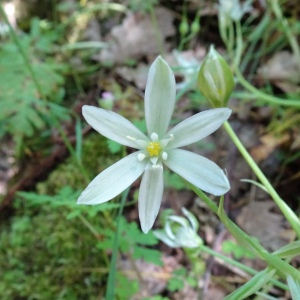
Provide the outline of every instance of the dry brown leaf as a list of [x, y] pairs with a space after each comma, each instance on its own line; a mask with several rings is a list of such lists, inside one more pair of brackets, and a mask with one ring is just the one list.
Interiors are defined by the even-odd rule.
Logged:
[[155, 14], [157, 19], [157, 31], [151, 20], [150, 14], [133, 13], [129, 13], [121, 25], [114, 27], [111, 32], [110, 42], [109, 40], [110, 45], [108, 49], [104, 49], [100, 54], [98, 58], [101, 61], [117, 63], [121, 63], [129, 59], [138, 59], [143, 56], [153, 55], [157, 55], [160, 51], [157, 39], [159, 37], [161, 40], [162, 45], [165, 51], [168, 50], [169, 46], [165, 39], [175, 34], [175, 29], [173, 23], [174, 18], [172, 13], [164, 8], [160, 7], [155, 10]]
[[216, 284], [213, 282], [212, 281], [209, 287], [206, 295], [205, 296], [204, 300], [221, 300], [225, 298], [226, 294], [226, 292], [224, 288], [220, 285]]
[[198, 292], [195, 291], [195, 289], [186, 284], [185, 284], [184, 288], [181, 290], [177, 292], [175, 292], [172, 299], [177, 300], [187, 299], [192, 300], [198, 300], [199, 298]]
[[259, 162], [264, 160], [268, 158], [271, 153], [278, 147], [286, 142], [290, 140], [290, 136], [287, 134], [285, 134], [279, 137], [269, 134], [265, 134], [267, 135], [262, 136], [259, 141], [260, 142], [258, 146], [253, 147], [250, 151], [251, 156], [253, 157], [255, 161]]
[[137, 67], [137, 68], [134, 69], [126, 66], [122, 66], [115, 69], [119, 76], [120, 76], [126, 80], [132, 82], [134, 82], [137, 87], [141, 90], [144, 90], [146, 86], [147, 78], [148, 76], [149, 66], [143, 63], [139, 63]]
[[265, 79], [271, 82], [286, 92], [295, 92], [300, 89], [299, 87], [300, 79], [300, 70], [299, 63], [296, 58], [293, 54], [287, 51], [283, 51], [275, 54], [272, 58], [268, 60], [266, 64], [258, 69], [258, 74]]
[[271, 210], [277, 206], [271, 201], [263, 201], [261, 202], [252, 202], [243, 208], [241, 212], [237, 218], [237, 224], [242, 228], [249, 234], [257, 237], [263, 246], [273, 251], [278, 249], [287, 243], [290, 238], [284, 234], [285, 230], [283, 227], [284, 223], [284, 216], [275, 213]]
[[168, 280], [172, 277], [172, 272], [182, 266], [178, 262], [177, 258], [173, 256], [166, 256], [162, 255], [163, 266], [158, 266], [144, 261], [139, 259], [134, 261], [135, 267], [130, 260], [124, 259], [119, 261], [119, 267], [126, 276], [131, 279], [140, 279], [137, 273], [138, 270], [141, 279], [142, 277], [142, 282], [140, 282], [142, 288], [140, 290], [131, 300], [137, 300], [159, 294], [166, 288]]

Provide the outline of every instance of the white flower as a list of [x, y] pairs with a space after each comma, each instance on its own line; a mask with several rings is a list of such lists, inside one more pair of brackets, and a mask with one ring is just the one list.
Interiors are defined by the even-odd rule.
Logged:
[[234, 21], [240, 21], [245, 13], [250, 12], [252, 8], [251, 4], [253, 0], [248, 0], [241, 4], [239, 0], [219, 0], [219, 12], [224, 20], [223, 22], [227, 23], [226, 19], [230, 19]]
[[197, 233], [198, 228], [199, 224], [195, 216], [184, 208], [181, 209], [186, 218], [178, 216], [173, 215], [168, 217], [165, 225], [164, 230], [154, 230], [153, 232], [155, 236], [166, 244], [170, 247], [175, 248], [181, 247], [186, 248], [197, 248], [203, 244], [202, 240]]
[[227, 192], [230, 187], [228, 180], [223, 171], [213, 162], [197, 154], [179, 148], [194, 143], [204, 138], [219, 128], [224, 121], [230, 116], [231, 110], [227, 108], [213, 109], [199, 113], [183, 121], [167, 132], [175, 104], [176, 85], [174, 76], [169, 65], [159, 56], [150, 67], [145, 94], [145, 115], [148, 137], [123, 117], [113, 112], [90, 106], [83, 106], [83, 115], [87, 122], [97, 131], [104, 136], [121, 144], [138, 149], [138, 150], [117, 162], [99, 174], [80, 195], [77, 203], [89, 205], [99, 204], [110, 200], [122, 192], [136, 180], [143, 173], [139, 194], [139, 216], [143, 232], [147, 233], [152, 227], [158, 213], [161, 203], [163, 191], [163, 164], [197, 187], [214, 195], [221, 195]]
[[190, 55], [189, 59], [183, 52], [180, 52], [174, 49], [173, 54], [180, 68], [177, 73], [183, 76], [183, 81], [177, 84], [176, 85], [176, 89], [179, 90], [183, 89], [190, 85], [190, 89], [192, 89], [196, 84], [196, 82], [198, 74], [200, 68], [200, 64], [195, 57], [195, 56]]

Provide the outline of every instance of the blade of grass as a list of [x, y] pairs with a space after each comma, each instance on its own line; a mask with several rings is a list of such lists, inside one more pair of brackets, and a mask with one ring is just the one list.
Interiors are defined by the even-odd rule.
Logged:
[[121, 203], [118, 214], [117, 219], [116, 231], [113, 245], [111, 261], [109, 271], [106, 294], [105, 299], [108, 300], [115, 299], [116, 274], [116, 267], [119, 242], [118, 244], [119, 239], [120, 229], [120, 222], [124, 206], [125, 206], [125, 202], [127, 198], [129, 190], [129, 188], [128, 188], [122, 193], [121, 202]]
[[292, 276], [288, 275], [290, 276], [287, 276], [287, 281], [290, 288], [291, 296], [292, 294], [292, 299], [295, 300], [300, 299], [300, 282], [295, 280]]
[[228, 134], [239, 151], [253, 171], [267, 190], [269, 194], [277, 205], [292, 227], [298, 236], [300, 238], [300, 220], [299, 218], [277, 193], [267, 178], [260, 169], [252, 157], [241, 142], [233, 130], [231, 126], [227, 120], [223, 125]]
[[82, 131], [81, 120], [78, 118], [76, 118], [75, 133], [76, 131], [76, 144], [75, 148], [76, 156], [78, 163], [81, 164], [82, 162], [81, 158], [82, 152]]

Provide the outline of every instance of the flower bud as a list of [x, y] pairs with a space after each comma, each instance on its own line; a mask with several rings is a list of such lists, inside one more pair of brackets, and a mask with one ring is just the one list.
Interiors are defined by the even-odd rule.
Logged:
[[196, 34], [199, 32], [201, 27], [200, 26], [200, 15], [198, 14], [195, 19], [191, 25], [191, 33]]
[[186, 209], [182, 208], [183, 213], [186, 218], [173, 215], [168, 217], [164, 230], [155, 230], [154, 233], [155, 236], [169, 246], [175, 248], [179, 247], [190, 248], [196, 248], [200, 247], [203, 243], [202, 239], [201, 239], [197, 233], [197, 230], [199, 225], [194, 215], [187, 211]]
[[213, 108], [226, 107], [229, 99], [234, 87], [234, 82], [232, 73], [227, 63], [217, 51], [211, 46], [210, 50], [203, 63], [199, 71], [198, 76], [198, 87], [200, 91], [209, 102]]
[[186, 16], [183, 16], [183, 17], [179, 26], [179, 31], [181, 36], [183, 36], [187, 35], [187, 34], [189, 31], [189, 24], [187, 20]]

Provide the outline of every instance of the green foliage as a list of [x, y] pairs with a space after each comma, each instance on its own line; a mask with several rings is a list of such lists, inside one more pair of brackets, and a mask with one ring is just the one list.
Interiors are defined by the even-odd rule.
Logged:
[[[0, 97], [0, 124], [2, 129], [0, 135], [7, 133], [12, 134], [17, 139], [25, 136], [32, 137], [36, 129], [41, 130], [47, 125], [52, 125], [53, 118], [60, 119], [68, 119], [68, 110], [60, 105], [64, 96], [64, 90], [61, 86], [65, 83], [62, 75], [63, 65], [56, 63], [54, 59], [48, 59], [46, 52], [51, 49], [50, 45], [56, 37], [52, 35], [48, 35], [40, 31], [40, 21], [34, 18], [32, 21], [30, 34], [24, 34], [19, 36], [19, 42], [25, 54], [34, 74], [32, 75], [17, 45], [13, 43], [8, 43], [0, 45], [0, 88], [1, 92]], [[39, 87], [38, 89], [36, 81], [38, 82]], [[42, 91], [42, 96], [38, 93]], [[46, 101], [46, 98], [51, 101]]]
[[[48, 194], [52, 195], [60, 192], [63, 187], [68, 186], [72, 187], [73, 190], [82, 190], [86, 187], [88, 183], [83, 173], [79, 171], [75, 157], [70, 157], [62, 164], [61, 164], [51, 173], [46, 181], [37, 184], [37, 190], [39, 194]], [[95, 132], [84, 138], [82, 145], [82, 163], [91, 179], [101, 172], [103, 170], [115, 162], [120, 158], [120, 154], [112, 155], [107, 148], [106, 139]]]
[[179, 191], [180, 190], [182, 190], [186, 188], [185, 185], [184, 180], [179, 176], [175, 173], [171, 172], [167, 170], [165, 170], [164, 173], [164, 178], [165, 186], [169, 188], [172, 188]]
[[[77, 206], [76, 202], [79, 192], [69, 187], [64, 187], [55, 195], [41, 195], [31, 192], [18, 192], [23, 201], [17, 200], [15, 205], [19, 213], [12, 219], [11, 226], [5, 227], [0, 236], [0, 267], [5, 275], [3, 280], [0, 284], [1, 299], [12, 299], [23, 296], [27, 299], [96, 299], [97, 291], [105, 286], [106, 277], [95, 271], [102, 268], [105, 275], [105, 264], [103, 259], [104, 253], [111, 250], [115, 232], [115, 225], [108, 228], [104, 218], [95, 218], [102, 211], [119, 207], [119, 204], [110, 202], [95, 206]], [[119, 243], [121, 252], [130, 254], [135, 259], [142, 259], [162, 266], [160, 251], [144, 247], [156, 245], [158, 241], [151, 232], [146, 235], [141, 232], [136, 223], [129, 223], [122, 217], [120, 226], [121, 232]], [[117, 272], [117, 283], [116, 292], [118, 299], [128, 299], [139, 290], [139, 286], [137, 281], [129, 279]], [[91, 225], [85, 225], [90, 223], [99, 237], [98, 243], [89, 230]], [[40, 280], [39, 287], [35, 288], [36, 280]], [[87, 221], [82, 223], [82, 217]], [[95, 298], [90, 297], [95, 294]], [[84, 269], [90, 270], [85, 272]]]
[[144, 133], [146, 133], [147, 132], [145, 119], [141, 119], [143, 120], [134, 120], [133, 123], [136, 127]]
[[144, 298], [142, 299], [145, 300], [170, 300], [170, 298], [165, 297], [157, 295], [157, 296], [150, 297]]
[[37, 207], [41, 205], [46, 205], [53, 208], [60, 208], [69, 209], [70, 212], [66, 215], [66, 219], [72, 219], [81, 215], [87, 215], [92, 218], [96, 216], [99, 212], [108, 211], [114, 209], [119, 208], [119, 204], [111, 202], [103, 203], [102, 205], [90, 206], [80, 206], [76, 204], [76, 201], [81, 192], [82, 191], [75, 191], [69, 186], [65, 186], [55, 195], [42, 195], [32, 192], [18, 192], [18, 195], [22, 197], [25, 200], [28, 207]]
[[[121, 232], [119, 242], [119, 249], [124, 253], [131, 253], [132, 257], [136, 259], [144, 259], [145, 261], [153, 263], [157, 265], [162, 265], [161, 256], [160, 252], [157, 250], [144, 247], [147, 246], [152, 246], [158, 244], [158, 240], [151, 231], [147, 235], [141, 232], [136, 222], [128, 223], [124, 217], [121, 218], [121, 226], [120, 224]], [[102, 232], [102, 241], [97, 243], [97, 248], [103, 250], [111, 249], [112, 248], [115, 232], [115, 230], [110, 228], [105, 228]]]
[[139, 284], [137, 280], [130, 280], [124, 275], [120, 273], [117, 273], [117, 279], [116, 294], [116, 298], [119, 300], [125, 300], [132, 299], [130, 298], [139, 291]]
[[188, 273], [187, 269], [183, 267], [177, 269], [172, 273], [172, 277], [168, 280], [168, 285], [167, 283], [168, 290], [172, 292], [183, 289], [185, 284], [189, 284], [190, 286], [194, 287], [198, 284], [197, 283], [194, 277], [189, 274]]
[[230, 254], [232, 253], [236, 259], [247, 258], [255, 258], [255, 254], [254, 256], [253, 253], [247, 249], [233, 242], [234, 241], [226, 240], [228, 241], [224, 241], [222, 245], [222, 249], [224, 253]]
[[145, 12], [145, 13], [150, 11], [154, 6], [158, 4], [158, 0], [146, 0], [142, 1], [136, 0], [130, 0], [129, 3], [129, 5], [130, 9], [134, 11]]
[[293, 300], [300, 299], [300, 281], [299, 279], [297, 280], [291, 276], [287, 276], [287, 280], [290, 290], [292, 297]]
[[114, 141], [111, 140], [107, 140], [107, 146], [109, 150], [112, 154], [115, 154], [121, 151], [123, 147], [118, 143]]
[[[86, 185], [83, 175], [79, 172], [75, 162], [76, 158], [72, 157], [62, 164], [49, 176], [48, 180], [38, 185], [38, 193], [32, 192], [20, 192], [18, 195], [23, 201], [16, 201], [17, 216], [11, 220], [12, 228], [8, 224], [6, 229], [2, 231], [0, 251], [0, 269], [5, 275], [5, 280], [0, 283], [0, 289], [1, 299], [15, 299], [22, 297], [29, 299], [96, 299], [97, 295], [104, 294], [108, 271], [106, 253], [112, 249], [106, 247], [105, 252], [98, 249], [94, 233], [103, 236], [108, 225], [101, 212], [108, 214], [111, 209], [118, 208], [119, 204], [110, 201], [102, 205], [90, 206], [77, 205], [76, 201], [81, 191]], [[115, 161], [117, 157], [110, 154], [106, 146], [106, 140], [97, 134], [91, 134], [84, 142], [82, 146], [83, 163], [92, 177], [98, 172]], [[117, 293], [125, 295], [121, 288], [126, 284], [128, 293], [135, 293], [138, 284], [134, 281], [130, 282], [122, 277], [118, 283]], [[153, 260], [160, 260], [159, 254], [154, 251], [146, 254], [149, 256], [153, 254]], [[141, 241], [148, 245], [152, 245], [155, 241], [149, 236], [148, 240]], [[140, 249], [137, 249], [136, 258], [144, 257]], [[131, 230], [131, 235], [135, 235], [138, 230], [137, 225], [136, 228]], [[133, 244], [132, 239], [127, 238], [128, 244]], [[39, 279], [39, 288], [34, 288]], [[9, 261], [4, 265], [2, 264], [8, 257]], [[109, 224], [114, 229], [114, 221]], [[112, 236], [115, 230], [111, 229]], [[138, 233], [137, 238], [142, 234]], [[2, 240], [7, 242], [2, 244]], [[125, 242], [122, 247], [126, 247]]]
[[168, 284], [168, 290], [172, 292], [179, 290], [182, 290], [184, 287], [184, 283], [183, 278], [177, 277], [171, 277], [173, 278], [169, 279]]
[[105, 267], [103, 257], [95, 245], [95, 238], [83, 224], [76, 219], [67, 221], [66, 217], [70, 210], [61, 208], [54, 209], [45, 203], [37, 208], [33, 209], [22, 202], [18, 202], [18, 211], [9, 223], [1, 226], [0, 243], [0, 264], [1, 274], [0, 289], [1, 299], [5, 300], [20, 299], [61, 299], [65, 300], [82, 299], [95, 299], [105, 284], [106, 276], [93, 270], [97, 267]]

